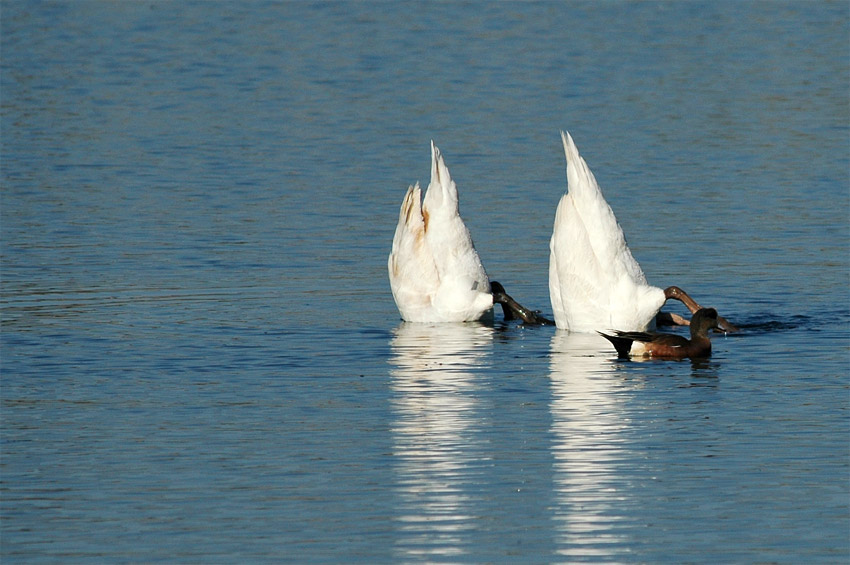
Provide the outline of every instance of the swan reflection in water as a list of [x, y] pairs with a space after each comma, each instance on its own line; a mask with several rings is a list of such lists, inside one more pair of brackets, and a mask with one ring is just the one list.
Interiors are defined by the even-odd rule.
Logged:
[[397, 549], [400, 557], [461, 557], [471, 551], [476, 485], [482, 461], [488, 457], [475, 439], [486, 427], [481, 420], [477, 394], [482, 363], [490, 356], [494, 329], [477, 323], [457, 324], [419, 324], [403, 323], [395, 330], [391, 345], [392, 407], [394, 415], [391, 432], [394, 444], [394, 458], [401, 506], [399, 510], [400, 534]]
[[621, 365], [612, 361], [607, 340], [597, 335], [558, 331], [552, 336], [550, 356], [551, 401], [554, 472], [554, 498], [558, 501], [554, 516], [556, 524], [558, 554], [569, 557], [616, 556], [619, 547], [626, 547], [627, 535], [624, 520], [630, 501], [630, 490], [634, 488], [624, 467], [636, 460], [629, 447], [625, 433], [629, 425], [624, 416], [623, 395], [617, 393], [623, 384], [614, 374]]

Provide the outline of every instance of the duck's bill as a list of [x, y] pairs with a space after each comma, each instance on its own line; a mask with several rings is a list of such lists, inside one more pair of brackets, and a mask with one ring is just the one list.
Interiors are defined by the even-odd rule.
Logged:
[[718, 328], [722, 331], [728, 333], [735, 332], [739, 331], [739, 328], [721, 316], [718, 315], [717, 319], [718, 323]]

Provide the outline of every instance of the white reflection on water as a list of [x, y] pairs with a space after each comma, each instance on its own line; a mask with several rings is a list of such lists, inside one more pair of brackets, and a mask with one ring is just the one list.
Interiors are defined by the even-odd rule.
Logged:
[[625, 461], [632, 460], [623, 432], [628, 426], [622, 415], [623, 407], [617, 384], [612, 372], [616, 370], [608, 344], [601, 336], [557, 331], [551, 339], [551, 403], [555, 497], [559, 501], [554, 515], [558, 538], [558, 554], [568, 556], [613, 555], [625, 540], [622, 532], [624, 516], [628, 515], [630, 485], [624, 480], [622, 469]]
[[474, 440], [482, 426], [477, 394], [476, 370], [491, 351], [493, 329], [479, 324], [403, 324], [396, 329], [392, 343], [391, 369], [394, 419], [392, 431], [400, 506], [398, 510], [399, 531], [398, 548], [400, 556], [459, 556], [469, 553], [476, 479], [480, 472], [480, 462], [487, 457]]

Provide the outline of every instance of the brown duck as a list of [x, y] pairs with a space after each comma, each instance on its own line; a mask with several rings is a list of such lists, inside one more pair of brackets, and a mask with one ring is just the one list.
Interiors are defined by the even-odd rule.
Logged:
[[716, 310], [712, 308], [702, 308], [695, 312], [690, 322], [690, 339], [674, 334], [614, 331], [615, 336], [598, 332], [613, 344], [620, 358], [628, 358], [632, 356], [642, 357], [681, 359], [686, 358], [708, 358], [711, 354], [711, 343], [708, 335], [709, 329], [718, 328], [718, 315]]

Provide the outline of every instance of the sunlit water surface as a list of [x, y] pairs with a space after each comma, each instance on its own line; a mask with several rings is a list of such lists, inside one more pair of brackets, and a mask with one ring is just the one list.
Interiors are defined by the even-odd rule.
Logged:
[[[0, 550], [3, 562], [723, 562], [832, 563], [850, 560], [850, 421], [848, 417], [848, 169], [848, 7], [846, 3], [524, 3], [520, 4], [4, 2], [2, 8], [2, 296], [2, 456], [0, 460]], [[569, 129], [605, 191], [651, 283], [677, 284], [743, 327], [739, 334], [714, 337], [714, 357], [702, 362], [620, 362], [600, 337], [503, 324], [419, 325], [400, 323], [387, 283], [386, 260], [406, 185], [429, 180], [429, 139], [440, 145], [461, 192], [461, 208], [489, 274], [519, 300], [551, 315], [547, 289], [548, 246], [555, 206], [566, 185], [558, 130]]]

